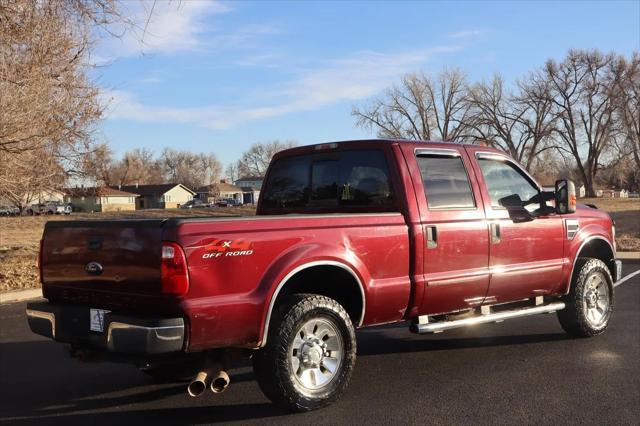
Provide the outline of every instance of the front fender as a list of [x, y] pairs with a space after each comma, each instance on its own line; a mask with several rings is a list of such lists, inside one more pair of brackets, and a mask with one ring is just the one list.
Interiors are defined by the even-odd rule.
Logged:
[[610, 259], [602, 259], [607, 263], [615, 257], [615, 252], [612, 242], [611, 244], [612, 236], [611, 230], [599, 223], [587, 223], [579, 229], [572, 240], [568, 240], [566, 245], [567, 249], [565, 251], [567, 254], [568, 263], [565, 269], [564, 280], [564, 293], [567, 294], [570, 290], [571, 280], [575, 271], [575, 266], [578, 259], [587, 249], [592, 242], [599, 241], [604, 242], [609, 249], [609, 253], [604, 257], [610, 257]]

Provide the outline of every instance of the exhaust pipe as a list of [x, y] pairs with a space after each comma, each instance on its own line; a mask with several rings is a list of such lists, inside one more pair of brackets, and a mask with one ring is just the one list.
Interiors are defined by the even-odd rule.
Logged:
[[212, 379], [210, 384], [210, 388], [212, 392], [217, 394], [225, 391], [230, 383], [230, 379], [228, 375], [224, 370], [220, 370], [216, 375], [212, 375]]
[[209, 371], [200, 371], [197, 375], [189, 384], [187, 389], [188, 393], [191, 397], [198, 397], [202, 395], [205, 391], [207, 387], [207, 382], [209, 378]]

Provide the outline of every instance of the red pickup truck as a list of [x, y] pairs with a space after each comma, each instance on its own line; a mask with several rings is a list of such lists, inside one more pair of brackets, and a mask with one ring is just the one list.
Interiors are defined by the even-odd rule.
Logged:
[[293, 411], [312, 410], [336, 400], [346, 388], [356, 359], [356, 328], [407, 320], [415, 333], [438, 333], [448, 329], [555, 311], [564, 330], [572, 336], [594, 336], [605, 331], [614, 307], [613, 283], [621, 276], [621, 262], [616, 260], [614, 221], [594, 206], [577, 206], [572, 182], [559, 179], [554, 191], [544, 191], [522, 167], [502, 152], [481, 146], [446, 143], [376, 140], [320, 144], [290, 149], [276, 154], [268, 170], [255, 217], [188, 218], [121, 220], [49, 221], [41, 243], [39, 268], [45, 302], [28, 304], [27, 315], [32, 331], [70, 345], [70, 354], [82, 359], [129, 360], [152, 376], [194, 374], [187, 390], [195, 397], [209, 389], [220, 393], [229, 383], [226, 367], [238, 357], [250, 356], [259, 385], [270, 400]]

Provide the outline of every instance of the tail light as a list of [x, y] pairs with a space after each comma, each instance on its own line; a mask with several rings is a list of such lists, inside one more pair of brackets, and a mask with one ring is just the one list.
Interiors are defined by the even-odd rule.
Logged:
[[44, 241], [42, 238], [39, 243], [39, 249], [37, 257], [37, 265], [39, 278], [39, 282], [43, 285], [43, 260], [42, 262], [43, 254], [43, 249]]
[[161, 267], [161, 280], [162, 294], [183, 295], [187, 293], [189, 289], [189, 278], [187, 264], [185, 254], [181, 246], [172, 242], [163, 242], [162, 246]]

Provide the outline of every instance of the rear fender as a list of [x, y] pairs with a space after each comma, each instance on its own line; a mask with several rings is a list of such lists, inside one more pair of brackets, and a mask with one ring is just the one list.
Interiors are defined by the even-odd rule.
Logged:
[[293, 276], [306, 269], [318, 266], [332, 266], [341, 268], [350, 273], [359, 285], [363, 308], [357, 326], [362, 325], [366, 309], [367, 291], [366, 283], [370, 281], [370, 276], [366, 267], [354, 253], [345, 251], [336, 255], [335, 247], [315, 244], [302, 245], [285, 252], [274, 261], [266, 271], [257, 289], [260, 299], [265, 301], [263, 308], [260, 339], [260, 347], [265, 345], [273, 309], [278, 295]]

